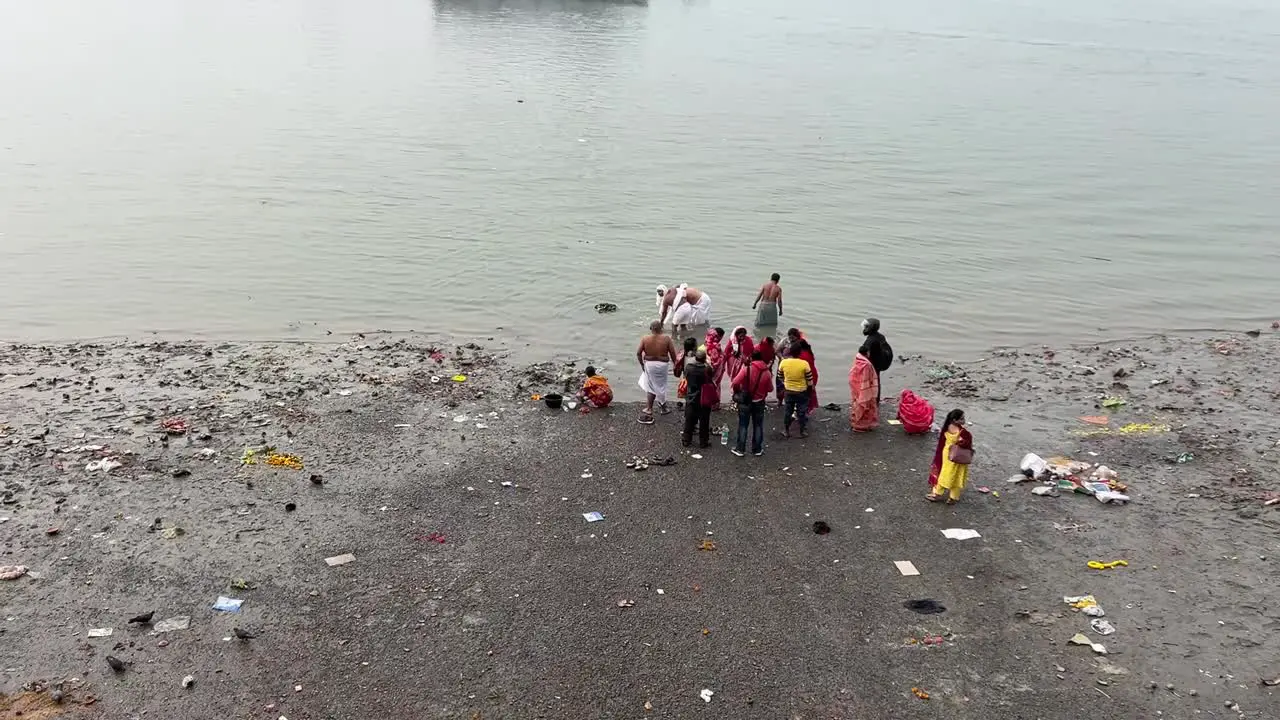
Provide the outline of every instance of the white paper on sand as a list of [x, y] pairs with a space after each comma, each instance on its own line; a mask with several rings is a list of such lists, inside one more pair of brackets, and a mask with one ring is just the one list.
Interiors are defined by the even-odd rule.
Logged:
[[330, 557], [325, 559], [326, 564], [331, 567], [343, 565], [352, 562], [356, 559], [354, 555], [349, 553]]
[[947, 539], [963, 540], [975, 538], [980, 538], [981, 536], [976, 530], [970, 529], [953, 528], [949, 529], [945, 529], [941, 531]]
[[894, 565], [903, 576], [919, 576], [919, 572], [911, 561], [894, 561]]
[[155, 634], [184, 630], [188, 629], [190, 624], [190, 616], [177, 616], [160, 621], [152, 627]]
[[1095, 643], [1082, 633], [1078, 633], [1067, 641], [1077, 645], [1082, 645], [1090, 647], [1096, 653], [1104, 655], [1108, 652], [1102, 643]]

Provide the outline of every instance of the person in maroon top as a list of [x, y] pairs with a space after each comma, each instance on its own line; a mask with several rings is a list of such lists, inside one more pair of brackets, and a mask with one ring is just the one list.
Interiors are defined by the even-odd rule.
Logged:
[[766, 401], [774, 387], [773, 376], [769, 366], [762, 359], [760, 351], [754, 351], [751, 356], [750, 364], [742, 368], [731, 381], [739, 416], [736, 443], [731, 452], [740, 457], [745, 455], [748, 429], [752, 430], [752, 454], [756, 456], [764, 455], [764, 423]]

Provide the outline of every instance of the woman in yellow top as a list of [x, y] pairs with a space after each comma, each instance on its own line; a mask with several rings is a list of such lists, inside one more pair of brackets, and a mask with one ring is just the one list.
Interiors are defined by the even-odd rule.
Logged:
[[934, 503], [949, 495], [946, 504], [954, 504], [958, 501], [967, 481], [968, 469], [973, 456], [973, 440], [971, 434], [965, 427], [965, 416], [962, 410], [957, 409], [950, 412], [946, 417], [939, 436], [931, 469], [929, 481], [932, 488], [926, 499]]

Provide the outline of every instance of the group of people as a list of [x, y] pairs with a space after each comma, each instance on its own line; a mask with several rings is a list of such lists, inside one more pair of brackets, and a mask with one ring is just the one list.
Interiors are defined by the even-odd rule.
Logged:
[[[738, 413], [737, 434], [730, 452], [738, 456], [764, 454], [764, 421], [771, 399], [783, 410], [783, 437], [791, 438], [793, 427], [802, 438], [808, 435], [808, 415], [819, 407], [817, 394], [818, 370], [812, 345], [802, 331], [793, 327], [778, 341], [768, 332], [754, 338], [745, 326], [737, 326], [729, 335], [720, 327], [709, 327], [701, 343], [687, 336], [680, 348], [664, 328], [669, 321], [677, 333], [710, 322], [711, 299], [705, 292], [682, 283], [672, 288], [660, 284], [656, 290], [659, 315], [639, 344], [636, 355], [641, 371], [639, 382], [646, 399], [638, 419], [641, 424], [653, 424], [655, 414], [668, 414], [669, 378], [678, 378], [677, 401], [683, 405], [682, 444], [690, 448], [696, 434], [700, 449], [710, 445], [711, 414], [721, 409], [723, 381], [727, 378], [732, 402]], [[881, 400], [881, 375], [893, 364], [893, 350], [882, 333], [879, 319], [869, 318], [861, 322], [864, 339], [849, 370], [851, 430], [864, 433], [878, 426]], [[964, 487], [974, 446], [962, 411], [954, 410], [945, 418], [931, 465], [929, 501], [956, 503]], [[776, 272], [758, 293], [753, 307], [757, 312], [757, 326], [766, 328], [776, 324], [783, 311], [780, 277]], [[933, 426], [933, 408], [906, 389], [899, 404], [899, 418], [907, 432], [928, 432]], [[585, 403], [601, 408], [612, 401], [612, 389], [591, 367], [580, 395]]]
[[[684, 405], [683, 444], [690, 446], [696, 432], [700, 448], [709, 446], [711, 413], [721, 408], [724, 380], [728, 377], [732, 400], [739, 412], [738, 432], [733, 452], [738, 455], [745, 455], [747, 438], [750, 432], [753, 455], [763, 455], [763, 426], [765, 409], [770, 397], [776, 397], [779, 404], [785, 408], [784, 432], [789, 438], [793, 425], [806, 437], [808, 409], [816, 404], [817, 371], [812, 348], [799, 330], [793, 328], [779, 346], [769, 334], [754, 339], [743, 325], [727, 336], [722, 328], [709, 328], [701, 345], [692, 337], [686, 338], [682, 352], [670, 361], [672, 375], [680, 378], [676, 396]], [[645, 424], [652, 424], [655, 405], [659, 412], [666, 412], [665, 373], [660, 381], [656, 377], [667, 365], [647, 355], [647, 347], [661, 344], [664, 328], [655, 322], [638, 351], [644, 369], [640, 383], [647, 396], [638, 421]], [[775, 372], [774, 361], [782, 357]], [[669, 347], [674, 354], [674, 342]]]

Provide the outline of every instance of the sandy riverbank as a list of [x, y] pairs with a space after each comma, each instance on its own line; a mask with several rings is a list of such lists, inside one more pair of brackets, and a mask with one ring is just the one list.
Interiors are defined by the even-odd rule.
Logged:
[[[888, 424], [868, 436], [850, 436], [844, 413], [820, 412], [812, 439], [771, 445], [764, 459], [738, 459], [717, 445], [696, 460], [679, 449], [675, 415], [641, 428], [630, 406], [584, 415], [551, 412], [527, 398], [558, 383], [567, 366], [511, 367], [500, 349], [443, 348], [370, 336], [339, 345], [280, 344], [122, 343], [0, 347], [0, 565], [24, 564], [29, 574], [0, 584], [5, 611], [0, 631], [0, 718], [307, 718], [892, 717], [1024, 718], [1125, 717], [1280, 717], [1280, 689], [1259, 682], [1280, 676], [1280, 617], [1269, 598], [1280, 550], [1277, 468], [1277, 335], [1152, 338], [1093, 347], [1005, 351], [960, 367], [913, 357], [886, 377], [890, 391], [909, 384], [941, 407], [966, 407], [980, 451], [970, 492], [954, 509], [923, 502], [931, 438], [907, 438]], [[1030, 485], [1005, 483], [1025, 451], [1107, 463], [1130, 485], [1131, 505], [1108, 507], [1084, 496], [1034, 497]], [[1118, 631], [1101, 638], [1061, 598], [1092, 592]], [[156, 620], [189, 616], [188, 629], [158, 634], [124, 621], [152, 609]], [[622, 465], [632, 455], [675, 457], [678, 464], [635, 473]], [[901, 604], [920, 597], [940, 600], [947, 612], [917, 616]], [[1108, 646], [1105, 657], [1065, 642], [1079, 631]], [[219, 595], [245, 601], [239, 614], [212, 610]], [[939, 530], [975, 528], [982, 538], [952, 542]], [[1096, 572], [1085, 562], [1120, 558], [1130, 567]], [[901, 577], [894, 560], [911, 560], [921, 576]], [[269, 465], [269, 448], [302, 462]], [[324, 559], [347, 553], [356, 561], [331, 568]], [[824, 373], [844, 373], [843, 363], [822, 358]], [[164, 432], [170, 418], [183, 418], [185, 432]], [[107, 667], [107, 654], [128, 664], [121, 674]], [[829, 536], [811, 532], [818, 518], [832, 525]], [[1106, 427], [1077, 418], [1111, 415]], [[86, 470], [106, 458], [120, 467]], [[938, 635], [938, 646], [908, 642]], [[1118, 432], [1133, 423], [1156, 431]]]

